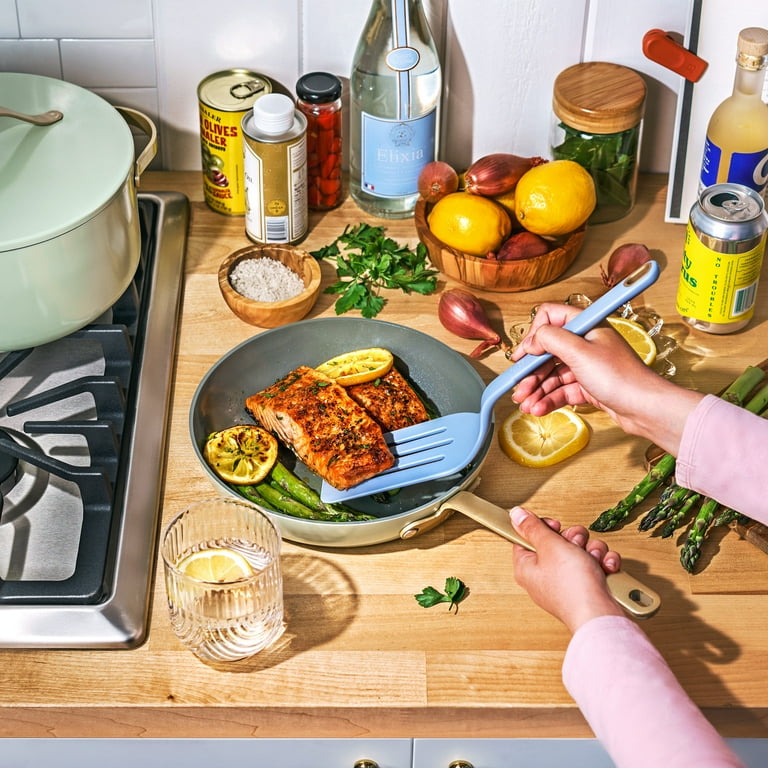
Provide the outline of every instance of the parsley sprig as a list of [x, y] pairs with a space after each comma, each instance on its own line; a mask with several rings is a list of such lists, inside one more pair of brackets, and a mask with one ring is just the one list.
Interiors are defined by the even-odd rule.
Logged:
[[357, 308], [365, 318], [374, 318], [383, 308], [387, 301], [379, 293], [381, 289], [399, 289], [407, 293], [431, 294], [435, 289], [437, 271], [427, 268], [427, 248], [420, 242], [414, 250], [386, 236], [384, 227], [361, 223], [356, 226], [347, 226], [342, 234], [334, 242], [310, 253], [318, 260], [326, 259], [335, 263], [338, 281], [326, 288], [324, 292], [330, 294], [341, 294], [334, 304], [337, 316]]
[[421, 593], [414, 595], [415, 598], [420, 605], [426, 608], [431, 607], [437, 604], [446, 602], [450, 603], [448, 610], [455, 609], [458, 613], [458, 603], [467, 597], [469, 590], [463, 581], [455, 577], [448, 577], [445, 583], [445, 594], [431, 586], [426, 586]]

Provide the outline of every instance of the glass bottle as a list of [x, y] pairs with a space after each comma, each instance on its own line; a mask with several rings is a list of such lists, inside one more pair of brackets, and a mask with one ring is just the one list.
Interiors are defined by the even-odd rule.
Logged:
[[418, 196], [417, 181], [422, 167], [435, 159], [437, 153], [442, 76], [437, 50], [422, 7], [421, 0], [373, 0], [372, 7], [355, 52], [350, 79], [350, 191], [352, 198], [367, 213], [386, 218], [404, 218], [412, 216]]
[[768, 105], [761, 99], [768, 61], [768, 30], [754, 27], [741, 30], [739, 34], [736, 60], [737, 64], [733, 93], [717, 107], [708, 124], [700, 177], [700, 191], [717, 183], [729, 182], [744, 184], [765, 196], [768, 173]]
[[307, 117], [307, 143], [308, 207], [315, 210], [329, 210], [340, 204], [342, 200], [342, 104], [341, 99], [342, 83], [335, 75], [323, 72], [312, 72], [302, 76], [296, 83], [297, 107]]

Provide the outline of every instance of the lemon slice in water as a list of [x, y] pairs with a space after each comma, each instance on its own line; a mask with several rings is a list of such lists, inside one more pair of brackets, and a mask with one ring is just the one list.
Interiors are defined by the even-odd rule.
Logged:
[[253, 574], [253, 570], [243, 555], [231, 549], [220, 547], [202, 549], [192, 553], [181, 560], [177, 566], [178, 570], [191, 578], [210, 583], [233, 583], [247, 578]]

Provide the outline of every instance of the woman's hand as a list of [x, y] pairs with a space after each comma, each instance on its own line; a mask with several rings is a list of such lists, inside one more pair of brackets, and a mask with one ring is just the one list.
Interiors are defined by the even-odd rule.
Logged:
[[621, 608], [611, 595], [606, 584], [606, 574], [618, 571], [622, 562], [620, 556], [599, 539], [590, 539], [588, 530], [582, 526], [574, 526], [561, 531], [559, 522], [539, 518], [524, 508], [516, 507], [509, 512], [512, 525], [537, 551], [532, 552], [519, 545], [514, 545], [513, 558], [516, 580], [529, 594], [535, 603], [564, 623], [572, 633], [592, 618], [605, 615], [624, 615]]
[[527, 334], [513, 352], [513, 359], [518, 359], [527, 353], [535, 354], [550, 353], [554, 358], [518, 384], [512, 396], [522, 411], [539, 416], [566, 405], [590, 404], [607, 412], [625, 432], [649, 438], [667, 451], [676, 455], [686, 419], [703, 395], [680, 387], [664, 379], [643, 363], [637, 355], [618, 333], [606, 323], [591, 330], [583, 337], [562, 328], [580, 310], [561, 304], [541, 304]]

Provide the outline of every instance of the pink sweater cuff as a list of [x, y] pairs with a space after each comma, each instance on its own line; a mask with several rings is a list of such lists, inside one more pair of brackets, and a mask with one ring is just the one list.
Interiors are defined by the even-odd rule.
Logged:
[[762, 476], [768, 461], [768, 419], [762, 418], [712, 395], [706, 395], [688, 417], [682, 437], [675, 473], [678, 484], [715, 499], [724, 505], [761, 522], [768, 523]]
[[602, 616], [589, 621], [576, 632], [569, 645], [563, 667], [563, 681], [596, 735], [619, 768], [647, 768], [652, 765], [673, 768], [736, 766], [743, 765], [683, 690], [666, 663], [639, 627], [629, 618], [617, 616]]

